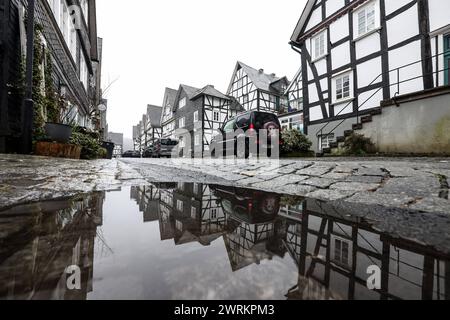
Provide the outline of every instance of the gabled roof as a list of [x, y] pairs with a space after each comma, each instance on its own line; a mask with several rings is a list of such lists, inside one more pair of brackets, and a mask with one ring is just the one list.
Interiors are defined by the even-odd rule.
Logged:
[[277, 82], [282, 79], [278, 77], [274, 74], [266, 74], [262, 69], [260, 70], [253, 68], [242, 62], [238, 61], [229, 86], [228, 91], [230, 93], [236, 72], [242, 68], [257, 89], [270, 92], [272, 90], [271, 85]]
[[222, 93], [216, 89], [212, 85], [208, 85], [198, 91], [197, 92], [191, 100], [193, 100], [203, 95], [207, 95], [223, 99], [228, 100], [230, 100], [230, 97], [227, 96]]
[[181, 84], [177, 92], [173, 108], [173, 112], [175, 112], [176, 111], [178, 107], [178, 103], [180, 99], [181, 92], [184, 91], [186, 94], [189, 100], [193, 100], [192, 99], [200, 89], [193, 87], [187, 85]]
[[166, 88], [165, 90], [165, 94], [164, 98], [163, 105], [165, 108], [166, 100], [172, 107], [175, 105], [175, 101], [177, 94], [178, 91], [176, 89]]
[[285, 94], [288, 94], [289, 92], [297, 81], [298, 81], [298, 77], [301, 76], [302, 68], [303, 67], [300, 67], [289, 86], [287, 88], [285, 92]]
[[162, 111], [162, 107], [152, 105], [148, 105], [147, 108], [147, 116], [149, 119], [150, 123], [153, 128], [156, 128], [161, 126], [161, 119]]
[[308, 20], [308, 18], [312, 12], [316, 0], [308, 0], [308, 1], [304, 9], [295, 29], [291, 37], [291, 41], [296, 42], [300, 34]]

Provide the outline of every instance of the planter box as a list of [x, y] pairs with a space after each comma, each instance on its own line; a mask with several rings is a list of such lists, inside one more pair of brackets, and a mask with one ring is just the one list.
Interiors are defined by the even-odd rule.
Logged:
[[44, 156], [58, 158], [76, 159], [80, 159], [81, 152], [82, 148], [78, 146], [74, 145], [57, 143], [51, 142], [37, 142], [35, 150], [35, 154], [39, 156]]

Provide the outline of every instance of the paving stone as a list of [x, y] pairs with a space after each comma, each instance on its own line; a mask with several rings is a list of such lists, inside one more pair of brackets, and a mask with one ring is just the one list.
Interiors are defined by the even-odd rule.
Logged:
[[309, 198], [322, 200], [327, 201], [331, 201], [340, 200], [348, 197], [354, 194], [354, 191], [348, 190], [335, 190], [331, 189], [325, 190], [321, 189], [323, 190], [319, 190], [311, 192], [306, 195]]
[[354, 174], [358, 176], [385, 176], [387, 173], [380, 168], [378, 167], [369, 167], [365, 168], [359, 168]]
[[415, 199], [407, 196], [403, 194], [385, 194], [369, 192], [359, 192], [347, 200], [350, 202], [358, 203], [371, 204], [380, 204], [384, 206], [395, 207], [401, 207], [405, 206]]
[[301, 185], [307, 185], [323, 189], [330, 187], [333, 183], [337, 183], [336, 182], [335, 180], [322, 178], [315, 177], [304, 181], [300, 182]]
[[351, 173], [345, 173], [333, 171], [334, 172], [331, 172], [321, 176], [322, 178], [338, 180], [344, 180], [350, 176], [351, 176]]
[[387, 181], [384, 186], [377, 191], [378, 193], [389, 194], [404, 194], [414, 198], [424, 197], [431, 196], [439, 196], [440, 191], [441, 187], [440, 183], [437, 177], [427, 176], [419, 176], [421, 177], [401, 178], [393, 178]]
[[350, 176], [345, 179], [345, 182], [357, 182], [362, 183], [377, 184], [381, 184], [383, 180], [383, 177], [377, 176]]
[[288, 185], [296, 184], [309, 178], [306, 176], [290, 175], [286, 175], [288, 176], [284, 176], [276, 178], [272, 180], [260, 183], [253, 185], [255, 187], [260, 187], [265, 189], [270, 188], [275, 189], [283, 186]]
[[326, 166], [316, 165], [318, 166], [314, 166], [297, 171], [297, 174], [300, 175], [317, 176], [321, 176], [329, 172], [334, 168], [331, 166]]
[[356, 192], [365, 191], [369, 191], [377, 189], [380, 186], [377, 184], [364, 183], [354, 182], [340, 182], [333, 184], [330, 188], [330, 189], [342, 191], [351, 191]]
[[428, 212], [441, 212], [450, 215], [450, 202], [449, 200], [436, 197], [428, 197], [423, 199], [422, 199], [411, 205], [408, 207], [411, 209]]

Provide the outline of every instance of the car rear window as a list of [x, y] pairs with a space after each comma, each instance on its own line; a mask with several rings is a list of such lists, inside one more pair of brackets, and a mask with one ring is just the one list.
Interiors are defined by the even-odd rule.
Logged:
[[254, 117], [255, 121], [254, 121], [256, 129], [261, 129], [266, 123], [273, 122], [279, 126], [279, 121], [277, 116], [273, 114], [269, 113], [265, 113], [257, 112], [254, 115]]
[[178, 142], [174, 140], [166, 139], [162, 139], [161, 141], [161, 145], [170, 146], [174, 146], [178, 144]]

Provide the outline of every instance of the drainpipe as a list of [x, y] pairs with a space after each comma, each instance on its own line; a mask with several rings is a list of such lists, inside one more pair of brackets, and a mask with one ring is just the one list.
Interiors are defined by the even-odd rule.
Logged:
[[24, 102], [22, 142], [22, 154], [30, 154], [32, 151], [32, 141], [33, 129], [34, 115], [33, 86], [33, 71], [34, 49], [34, 27], [35, 5], [35, 0], [28, 0], [28, 10], [27, 33], [27, 50], [26, 73], [26, 92]]

